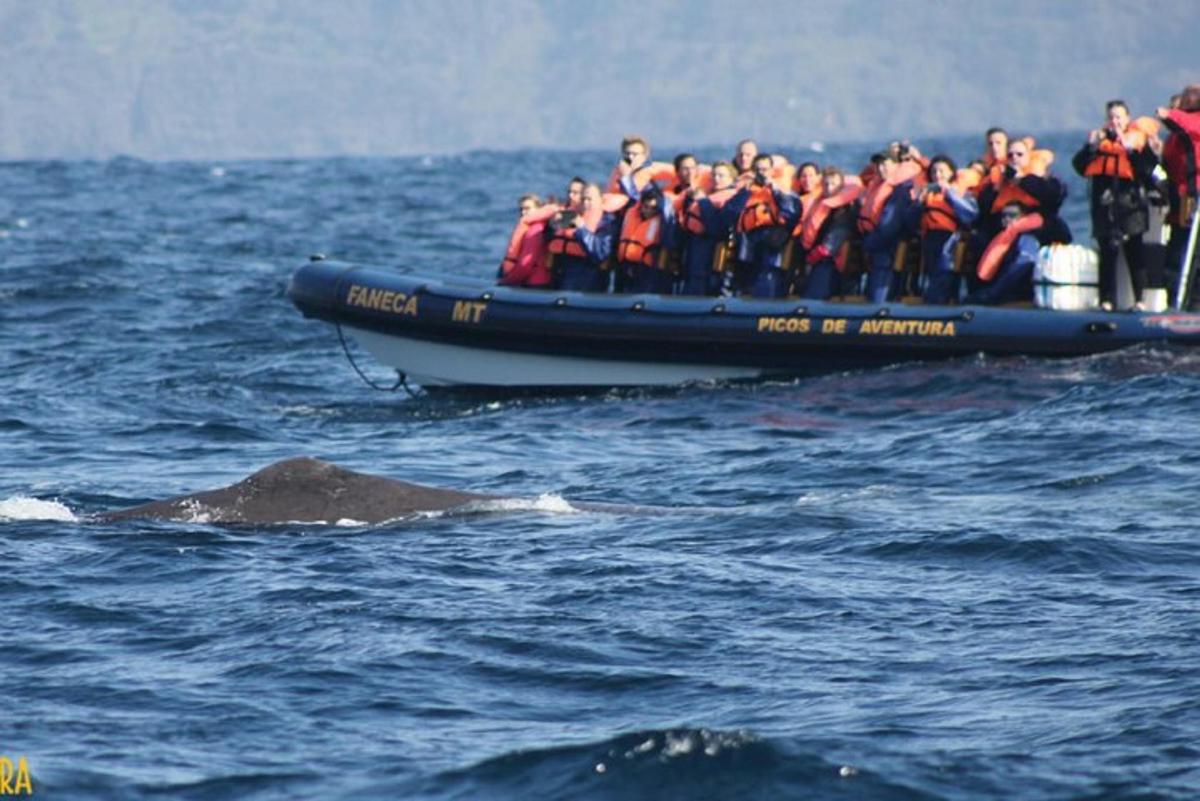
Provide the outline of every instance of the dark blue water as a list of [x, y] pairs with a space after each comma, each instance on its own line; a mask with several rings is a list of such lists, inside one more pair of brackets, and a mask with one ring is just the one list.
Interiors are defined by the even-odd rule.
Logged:
[[[0, 164], [0, 621], [0, 756], [27, 756], [38, 797], [252, 799], [1189, 799], [1200, 791], [1200, 364], [1200, 354], [1143, 349], [1072, 361], [971, 359], [785, 382], [550, 398], [412, 398], [369, 391], [348, 368], [331, 327], [301, 319], [283, 296], [289, 274], [311, 252], [434, 275], [485, 278], [496, 269], [519, 192], [557, 190], [570, 174], [605, 175], [611, 154], [530, 152], [421, 159], [152, 164], [135, 161]], [[376, 526], [225, 528], [195, 523], [88, 523], [98, 511], [230, 483], [279, 459], [301, 454], [396, 478], [520, 497], [505, 510]], [[831, 147], [821, 160], [856, 167], [869, 147]], [[636, 505], [618, 513], [576, 511], [571, 500]], [[1074, 183], [1070, 222], [1087, 238], [1081, 187]], [[960, 159], [975, 151], [974, 140], [944, 143]], [[1058, 138], [1060, 170], [1076, 140]]]

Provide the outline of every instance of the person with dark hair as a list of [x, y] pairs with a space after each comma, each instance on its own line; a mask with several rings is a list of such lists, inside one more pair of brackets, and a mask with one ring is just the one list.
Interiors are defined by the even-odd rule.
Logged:
[[[1143, 290], [1147, 288], [1147, 272], [1143, 254], [1143, 235], [1149, 227], [1149, 207], [1144, 190], [1153, 186], [1152, 174], [1159, 161], [1148, 141], [1156, 135], [1157, 123], [1145, 121], [1154, 127], [1147, 132], [1143, 119], [1131, 124], [1128, 106], [1123, 100], [1112, 100], [1106, 104], [1107, 121], [1104, 126], [1091, 131], [1086, 142], [1074, 156], [1072, 164], [1078, 174], [1090, 179], [1090, 205], [1093, 233], [1099, 247], [1100, 296], [1102, 308], [1112, 309], [1117, 301], [1117, 272], [1119, 253], [1124, 252], [1133, 288], [1135, 307], [1140, 308]], [[1152, 288], [1162, 286], [1162, 276], [1156, 269], [1148, 283]]]
[[787, 289], [782, 262], [782, 252], [799, 216], [799, 199], [790, 192], [773, 185], [771, 177], [774, 166], [772, 157], [767, 154], [760, 154], [753, 159], [753, 180], [738, 191], [730, 201], [738, 215], [735, 233], [736, 260], [735, 271], [735, 291], [757, 297], [781, 297]]
[[664, 294], [670, 293], [674, 276], [670, 256], [674, 248], [675, 229], [674, 208], [652, 184], [642, 192], [637, 203], [625, 212], [616, 246], [616, 270], [627, 277], [624, 287], [625, 292]]
[[963, 184], [969, 171], [960, 176], [955, 164], [947, 155], [935, 155], [926, 172], [928, 183], [918, 194], [917, 201], [909, 210], [909, 226], [918, 230], [921, 247], [921, 256], [925, 281], [923, 299], [925, 303], [944, 304], [957, 300], [959, 291], [959, 244], [965, 231], [978, 214], [978, 203]]

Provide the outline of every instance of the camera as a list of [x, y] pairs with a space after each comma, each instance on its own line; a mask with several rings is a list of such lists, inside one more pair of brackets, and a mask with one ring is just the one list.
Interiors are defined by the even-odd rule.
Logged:
[[767, 177], [762, 174], [756, 174], [754, 178], [754, 184], [761, 187], [767, 185]]
[[559, 212], [556, 216], [554, 222], [556, 228], [561, 229], [569, 228], [576, 225], [578, 216], [577, 212], [570, 210], [565, 210]]
[[1118, 137], [1116, 132], [1110, 128], [1104, 128], [1104, 136], [1107, 140], [1112, 141], [1116, 141]]
[[927, 191], [931, 193], [940, 193], [943, 191], [941, 185], [935, 182], [932, 182], [927, 185]]

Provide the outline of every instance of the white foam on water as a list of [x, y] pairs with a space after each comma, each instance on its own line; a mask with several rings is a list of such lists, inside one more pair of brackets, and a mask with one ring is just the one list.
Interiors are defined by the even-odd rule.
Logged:
[[581, 511], [561, 496], [554, 493], [544, 493], [534, 498], [508, 498], [484, 501], [469, 505], [472, 511], [500, 512], [523, 511], [543, 512], [553, 514], [573, 514]]
[[17, 495], [0, 501], [0, 521], [39, 520], [70, 522], [78, 522], [78, 517], [66, 506], [60, 502], [42, 500], [21, 495]]

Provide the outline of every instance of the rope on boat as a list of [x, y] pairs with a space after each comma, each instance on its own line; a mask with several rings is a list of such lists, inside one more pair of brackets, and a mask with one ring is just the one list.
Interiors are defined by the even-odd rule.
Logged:
[[398, 389], [403, 388], [410, 398], [416, 399], [419, 395], [407, 384], [407, 376], [405, 372], [397, 370], [397, 381], [389, 387], [378, 384], [366, 375], [359, 367], [349, 349], [340, 324], [335, 322], [335, 327], [344, 353], [348, 361], [354, 370], [367, 386], [375, 390], [394, 393]]

